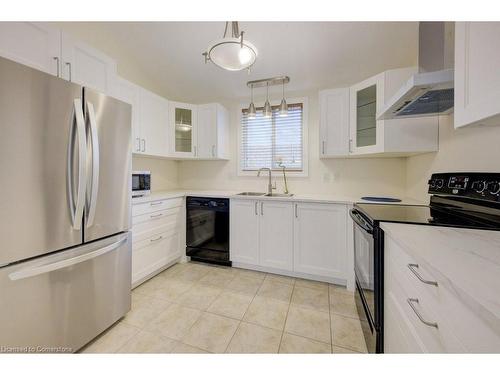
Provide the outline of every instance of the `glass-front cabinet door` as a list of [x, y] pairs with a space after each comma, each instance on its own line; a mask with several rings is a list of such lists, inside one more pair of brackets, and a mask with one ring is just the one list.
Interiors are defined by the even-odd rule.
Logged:
[[196, 113], [196, 106], [191, 104], [174, 102], [170, 102], [170, 123], [172, 127], [171, 136], [171, 145], [172, 153], [177, 156], [196, 157], [197, 152], [195, 140], [196, 134], [196, 122], [197, 118]]
[[377, 149], [383, 150], [383, 133], [382, 126], [383, 122], [377, 119], [377, 113], [383, 105], [383, 93], [384, 75], [382, 74], [368, 79], [350, 88], [350, 142], [349, 149], [350, 153], [357, 154], [370, 153], [377, 152]]

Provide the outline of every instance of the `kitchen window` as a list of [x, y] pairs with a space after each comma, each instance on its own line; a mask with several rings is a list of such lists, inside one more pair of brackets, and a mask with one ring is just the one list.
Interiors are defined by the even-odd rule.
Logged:
[[305, 148], [305, 117], [307, 104], [305, 100], [288, 101], [288, 116], [279, 116], [279, 105], [272, 106], [272, 116], [268, 118], [263, 118], [263, 105], [256, 108], [256, 118], [249, 120], [247, 108], [241, 109], [239, 168], [240, 175], [254, 175], [255, 171], [265, 167], [275, 170], [281, 170], [281, 166], [285, 166], [292, 175], [307, 176], [306, 166], [307, 162]]

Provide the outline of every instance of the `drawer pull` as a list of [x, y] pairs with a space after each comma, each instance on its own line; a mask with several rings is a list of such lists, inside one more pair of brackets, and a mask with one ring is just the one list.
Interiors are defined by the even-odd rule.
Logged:
[[416, 298], [408, 298], [407, 301], [411, 308], [417, 316], [422, 323], [424, 323], [424, 324], [435, 328], [438, 329], [438, 324], [435, 322], [430, 322], [424, 319], [423, 318], [417, 310], [415, 306], [414, 305], [415, 303], [419, 303], [419, 300]]
[[160, 240], [164, 237], [162, 236], [160, 236], [154, 239], [150, 239], [150, 242], [155, 242]]
[[415, 269], [415, 268], [419, 268], [419, 265], [417, 264], [408, 264], [407, 266], [414, 275], [422, 282], [426, 284], [433, 285], [437, 287], [438, 285], [439, 284], [435, 281], [432, 281], [424, 279]]
[[159, 202], [151, 202], [150, 204], [151, 206], [155, 206], [163, 204], [163, 202], [161, 201]]
[[150, 215], [150, 218], [157, 218], [163, 216], [163, 213], [158, 213], [160, 214], [154, 214]]

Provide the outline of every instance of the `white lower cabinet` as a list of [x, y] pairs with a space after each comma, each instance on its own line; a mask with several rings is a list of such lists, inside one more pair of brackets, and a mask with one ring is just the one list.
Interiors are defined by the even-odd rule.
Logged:
[[317, 203], [297, 203], [286, 201], [231, 199], [230, 216], [230, 260], [238, 267], [247, 267], [265, 271], [318, 280], [343, 283], [349, 279], [348, 264], [347, 223], [347, 206], [343, 204]]
[[293, 207], [291, 202], [260, 201], [260, 266], [289, 271], [293, 271]]
[[230, 200], [230, 258], [232, 262], [237, 262], [252, 265], [259, 265], [259, 214], [258, 208], [259, 202], [251, 200]]
[[296, 203], [294, 209], [294, 270], [298, 272], [342, 279], [347, 279], [347, 205], [337, 204]]
[[486, 321], [475, 311], [468, 306], [466, 300], [461, 298], [460, 291], [454, 287], [441, 271], [430, 267], [423, 263], [424, 259], [419, 262], [402, 247], [390, 237], [386, 235], [384, 247], [384, 353], [460, 353], [464, 352], [477, 353], [485, 353], [498, 352], [500, 348], [500, 334], [493, 329], [491, 323]]
[[182, 254], [181, 243], [180, 239], [181, 235], [183, 206], [181, 198], [177, 198], [147, 202], [133, 205], [132, 213], [133, 217], [132, 220], [133, 224], [132, 229], [133, 236], [132, 255], [132, 286], [135, 287], [155, 274], [164, 267], [181, 258]]

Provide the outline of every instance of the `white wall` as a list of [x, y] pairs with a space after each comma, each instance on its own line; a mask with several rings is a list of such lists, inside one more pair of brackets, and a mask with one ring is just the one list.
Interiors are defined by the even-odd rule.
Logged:
[[440, 127], [439, 152], [430, 154], [414, 156], [407, 159], [406, 174], [406, 194], [410, 197], [421, 200], [428, 200], [427, 189], [427, 181], [432, 173], [443, 172], [475, 172], [500, 172], [500, 126], [480, 127], [467, 127], [455, 130], [453, 126], [453, 115], [440, 117]]
[[[405, 193], [405, 158], [367, 159], [341, 159], [319, 160], [319, 120], [318, 91], [303, 93], [289, 93], [287, 97], [308, 97], [309, 106], [308, 133], [309, 177], [292, 177], [288, 179], [289, 190], [293, 193], [311, 193], [348, 195], [357, 197], [363, 195], [388, 195], [404, 197]], [[237, 162], [238, 134], [240, 102], [223, 103], [230, 111], [231, 122], [230, 127], [230, 161], [183, 161], [179, 162], [178, 174], [180, 187], [190, 189], [221, 189], [251, 191], [265, 191], [267, 187], [266, 177], [237, 177]], [[281, 174], [275, 173], [279, 192], [283, 191], [283, 180]]]

